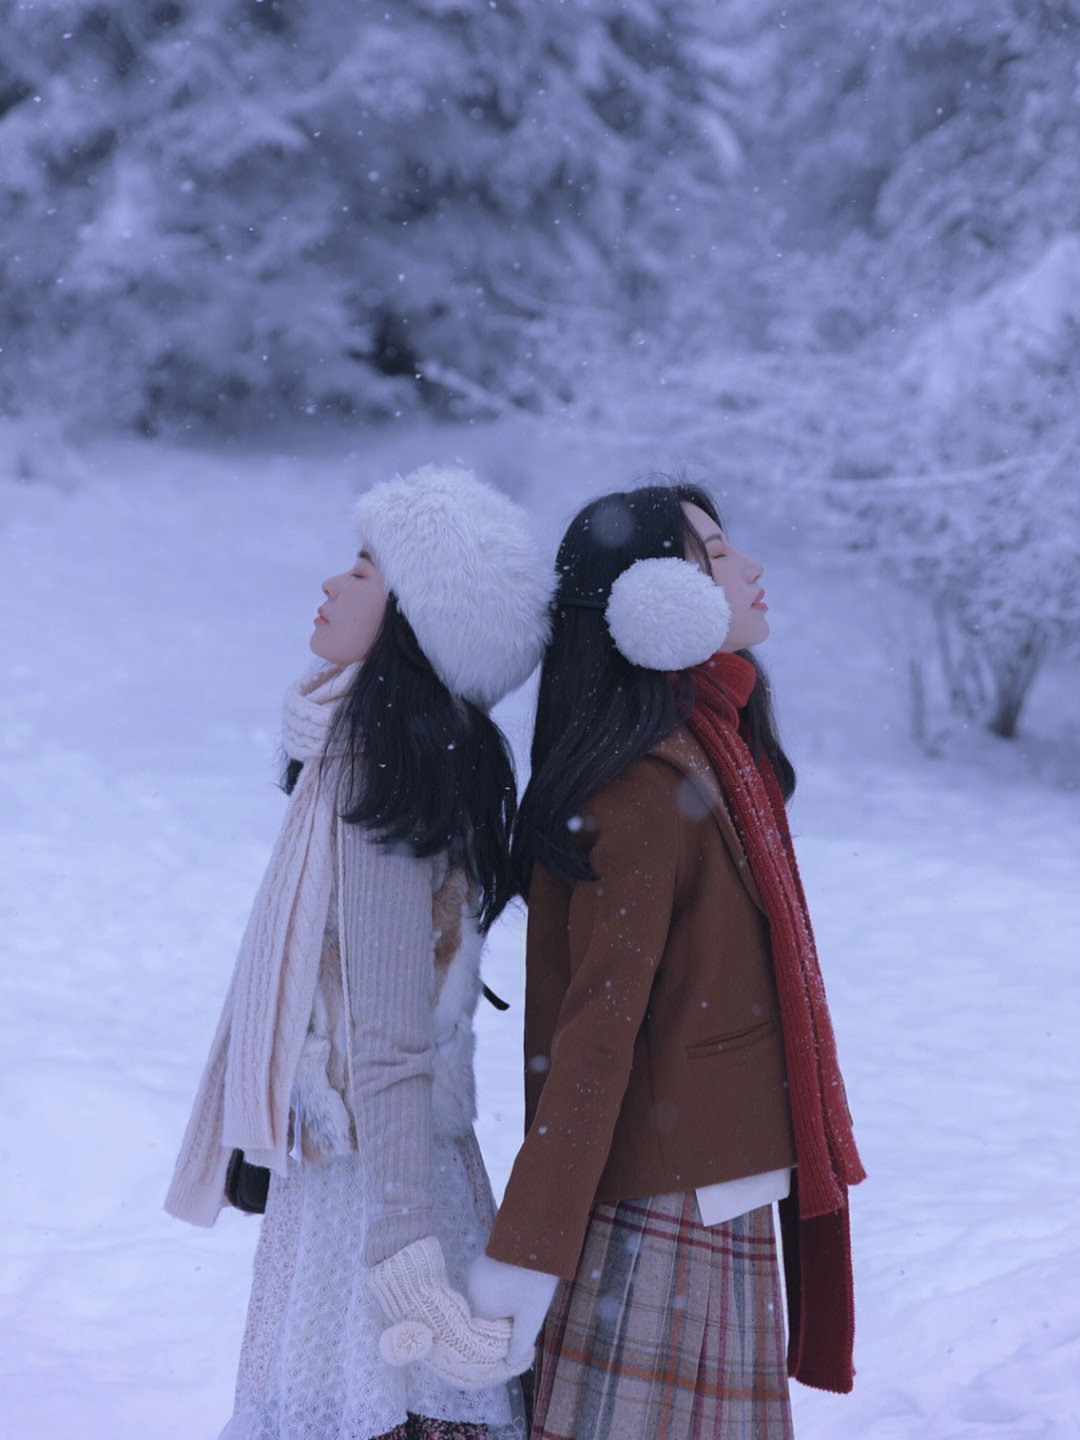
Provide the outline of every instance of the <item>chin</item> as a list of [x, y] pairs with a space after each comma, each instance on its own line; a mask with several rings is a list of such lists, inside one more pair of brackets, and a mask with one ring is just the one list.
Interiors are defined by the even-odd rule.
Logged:
[[747, 627], [750, 633], [740, 636], [736, 644], [731, 647], [735, 651], [752, 649], [767, 640], [770, 634], [768, 623], [763, 621], [751, 629]]

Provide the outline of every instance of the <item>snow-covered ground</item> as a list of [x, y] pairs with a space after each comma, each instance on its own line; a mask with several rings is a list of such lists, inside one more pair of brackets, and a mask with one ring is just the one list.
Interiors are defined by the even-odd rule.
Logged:
[[[536, 423], [523, 430], [361, 437], [353, 454], [207, 456], [136, 444], [99, 447], [86, 458], [84, 478], [68, 486], [0, 480], [0, 934], [3, 944], [0, 1157], [0, 1437], [17, 1440], [210, 1440], [227, 1418], [258, 1221], [229, 1213], [208, 1233], [168, 1219], [160, 1203], [249, 905], [283, 807], [275, 786], [280, 692], [302, 666], [320, 579], [349, 560], [348, 495], [403, 463], [481, 453], [534, 508], [550, 537], [588, 491], [672, 457], [634, 453]], [[1077, 959], [1080, 954], [1080, 798], [1039, 778], [1016, 750], [973, 736], [969, 754], [930, 763], [904, 740], [903, 665], [884, 644], [891, 597], [807, 548], [787, 525], [748, 518], [736, 535], [765, 559], [774, 627], [768, 650], [784, 732], [802, 773], [792, 817], [820, 942], [859, 1139], [871, 1179], [854, 1194], [858, 1321], [856, 1392], [842, 1399], [796, 1390], [799, 1440], [1071, 1440], [1080, 1435], [1080, 1297]], [[485, 975], [515, 1008], [480, 1015], [481, 1141], [498, 1191], [520, 1135], [521, 911], [502, 921], [489, 947]], [[527, 693], [499, 712], [520, 749], [528, 733]]]

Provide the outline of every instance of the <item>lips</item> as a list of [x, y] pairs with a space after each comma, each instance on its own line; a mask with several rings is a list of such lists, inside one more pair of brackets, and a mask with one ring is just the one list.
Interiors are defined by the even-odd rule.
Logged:
[[767, 611], [769, 608], [765, 600], [765, 595], [763, 590], [753, 603], [752, 601], [751, 608], [756, 608], [763, 611]]

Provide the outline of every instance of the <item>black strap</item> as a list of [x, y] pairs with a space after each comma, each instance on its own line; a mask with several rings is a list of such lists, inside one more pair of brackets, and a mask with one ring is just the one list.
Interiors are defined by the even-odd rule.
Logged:
[[509, 1009], [509, 1003], [502, 999], [490, 989], [487, 985], [482, 983], [482, 987], [483, 995], [496, 1010], [501, 1011], [505, 1011]]

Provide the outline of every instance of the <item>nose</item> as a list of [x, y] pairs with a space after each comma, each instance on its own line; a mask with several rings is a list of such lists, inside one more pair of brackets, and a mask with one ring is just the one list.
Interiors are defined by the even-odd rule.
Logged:
[[747, 573], [750, 580], [754, 582], [759, 581], [763, 573], [764, 567], [760, 561], [747, 556]]

